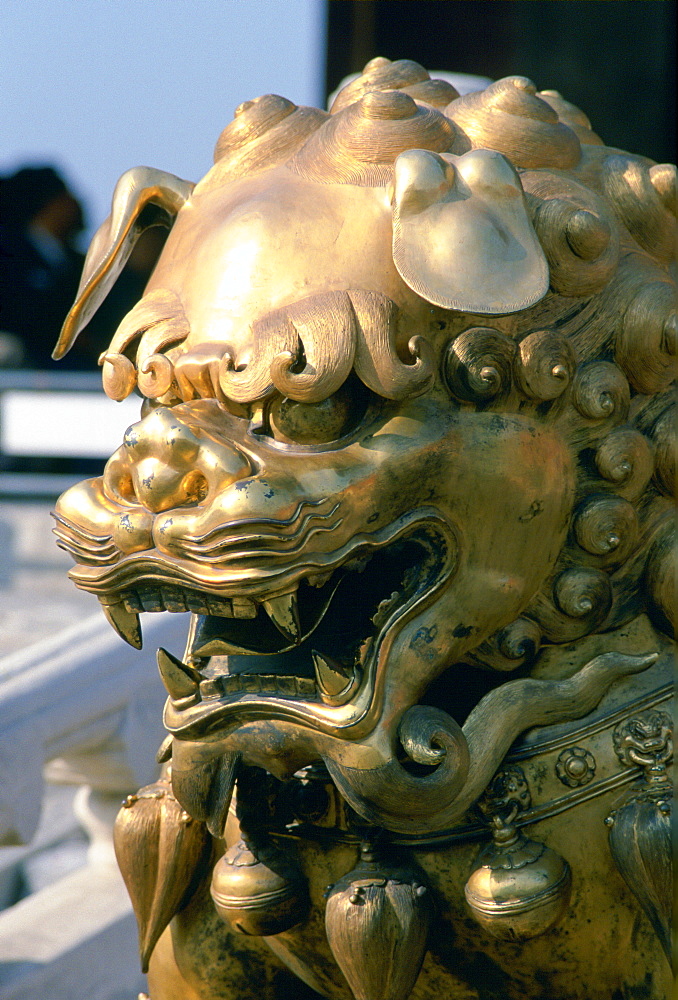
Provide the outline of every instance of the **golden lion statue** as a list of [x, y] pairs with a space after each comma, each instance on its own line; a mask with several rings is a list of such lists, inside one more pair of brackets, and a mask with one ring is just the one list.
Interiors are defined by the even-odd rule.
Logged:
[[58, 502], [56, 535], [75, 560], [74, 583], [98, 597], [114, 629], [140, 647], [139, 612], [192, 612], [185, 654], [157, 653], [168, 695], [162, 778], [125, 802], [115, 829], [119, 861], [133, 901], [153, 1000], [204, 1000], [317, 996], [361, 1000], [658, 1000], [669, 996], [670, 834], [670, 624], [672, 612], [673, 395], [677, 331], [672, 264], [675, 247], [676, 168], [606, 147], [581, 111], [522, 77], [509, 77], [465, 97], [412, 62], [376, 59], [338, 95], [329, 114], [270, 95], [241, 105], [217, 142], [214, 167], [197, 186], [148, 167], [128, 171], [116, 186], [111, 215], [92, 240], [79, 293], [54, 355], [62, 356], [102, 301], [141, 231], [152, 225], [172, 227], [145, 294], [122, 322], [101, 360], [105, 390], [115, 400], [139, 391], [143, 411], [100, 477], [71, 488]]

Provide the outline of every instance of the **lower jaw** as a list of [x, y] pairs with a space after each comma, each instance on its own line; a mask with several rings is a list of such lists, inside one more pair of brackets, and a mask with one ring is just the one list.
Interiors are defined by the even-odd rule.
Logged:
[[354, 697], [343, 705], [326, 705], [319, 698], [316, 683], [311, 679], [269, 674], [249, 673], [241, 676], [223, 675], [201, 682], [201, 696], [180, 701], [168, 699], [164, 716], [165, 726], [170, 733], [183, 740], [226, 740], [233, 745], [235, 730], [240, 731], [252, 724], [258, 723], [274, 726], [279, 723], [339, 740], [356, 739], [366, 730], [359, 725], [367, 718], [373, 699], [373, 684], [362, 683]]

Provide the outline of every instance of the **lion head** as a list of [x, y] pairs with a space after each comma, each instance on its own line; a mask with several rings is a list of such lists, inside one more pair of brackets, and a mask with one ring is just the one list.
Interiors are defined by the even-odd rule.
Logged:
[[[359, 813], [392, 829], [449, 826], [485, 787], [514, 737], [527, 726], [586, 713], [615, 675], [642, 667], [624, 659], [595, 664], [565, 686], [529, 676], [542, 648], [619, 627], [644, 611], [667, 629], [672, 485], [670, 395], [676, 348], [676, 317], [670, 268], [675, 228], [675, 169], [605, 147], [583, 114], [556, 94], [515, 76], [463, 97], [413, 63], [375, 60], [338, 96], [329, 114], [270, 95], [241, 105], [217, 143], [215, 166], [197, 186], [142, 167], [120, 179], [109, 218], [92, 241], [79, 294], [56, 351], [61, 356], [104, 297], [138, 234], [150, 224], [172, 227], [144, 297], [122, 322], [101, 362], [105, 389], [116, 400], [136, 389], [144, 398], [142, 414], [100, 476], [64, 493], [56, 509], [60, 544], [75, 557], [74, 582], [98, 597], [115, 629], [140, 647], [139, 612], [192, 611], [187, 650], [182, 659], [161, 652], [175, 793], [185, 806], [221, 832], [226, 786], [239, 759], [284, 777], [320, 758]], [[443, 712], [428, 694], [445, 676], [452, 693]]]

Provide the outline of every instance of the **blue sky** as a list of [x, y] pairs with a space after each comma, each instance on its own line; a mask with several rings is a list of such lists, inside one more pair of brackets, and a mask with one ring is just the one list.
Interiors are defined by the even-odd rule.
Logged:
[[325, 29], [325, 4], [319, 0], [3, 0], [0, 18], [0, 173], [28, 162], [56, 162], [85, 204], [90, 232], [106, 217], [116, 179], [130, 166], [155, 166], [195, 181], [210, 168], [215, 141], [240, 102], [268, 92], [279, 93], [298, 103], [317, 104], [323, 100]]

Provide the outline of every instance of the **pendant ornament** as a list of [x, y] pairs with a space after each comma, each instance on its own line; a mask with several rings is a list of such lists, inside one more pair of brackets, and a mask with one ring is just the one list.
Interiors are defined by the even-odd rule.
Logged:
[[472, 914], [481, 926], [497, 938], [509, 940], [524, 940], [544, 933], [557, 923], [568, 907], [571, 887], [571, 875], [568, 863], [557, 853], [543, 844], [529, 839], [518, 829], [517, 822], [521, 811], [530, 807], [531, 797], [522, 769], [516, 765], [511, 765], [496, 776], [480, 804], [481, 811], [490, 818], [492, 826], [492, 842], [481, 850], [465, 887], [466, 900]]
[[150, 958], [156, 943], [174, 915], [187, 904], [196, 888], [196, 880], [210, 842], [206, 826], [188, 814], [173, 795], [169, 777], [164, 777], [157, 782], [143, 788], [125, 799], [114, 826], [114, 844], [117, 861], [131, 899], [139, 930], [139, 945], [142, 971], [147, 972]]
[[651, 710], [621, 722], [615, 729], [613, 735], [615, 750], [622, 764], [627, 767], [639, 766], [643, 768], [642, 774], [624, 803], [609, 814], [605, 821], [609, 829], [609, 846], [617, 868], [650, 920], [669, 960], [671, 955], [672, 879], [672, 785], [665, 768], [672, 756], [671, 719], [667, 712]]
[[329, 888], [326, 912], [326, 934], [334, 957], [357, 1000], [407, 1000], [417, 980], [426, 950], [428, 931], [433, 909], [430, 891], [419, 872], [412, 867], [389, 863], [368, 841], [361, 844], [359, 865]]

